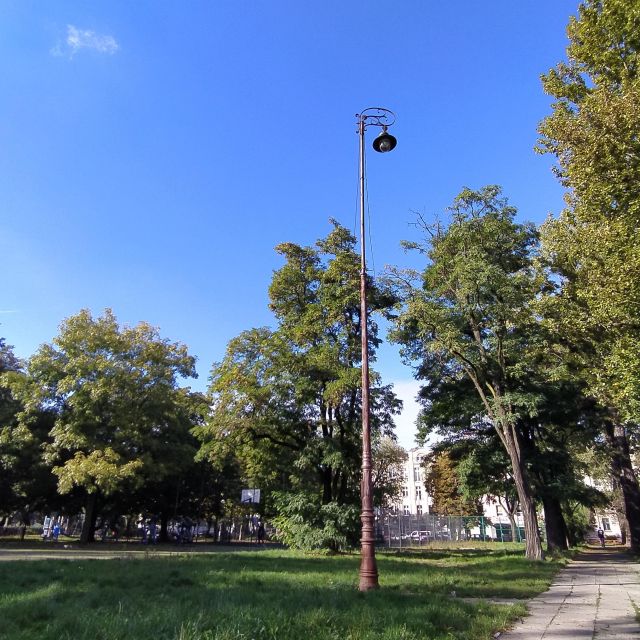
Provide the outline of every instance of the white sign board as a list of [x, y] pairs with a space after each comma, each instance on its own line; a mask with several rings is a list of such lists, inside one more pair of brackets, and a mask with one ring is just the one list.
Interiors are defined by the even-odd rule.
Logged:
[[245, 504], [260, 504], [260, 497], [261, 489], [243, 489], [241, 493], [241, 502]]

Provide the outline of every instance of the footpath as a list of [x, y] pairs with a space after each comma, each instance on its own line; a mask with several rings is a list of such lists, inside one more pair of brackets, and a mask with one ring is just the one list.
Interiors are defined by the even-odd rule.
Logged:
[[510, 631], [500, 634], [499, 640], [557, 640], [590, 639], [640, 640], [640, 563], [636, 562], [625, 552], [617, 549], [589, 549], [582, 552], [559, 573], [548, 591], [527, 602], [530, 615]]
[[260, 551], [282, 547], [273, 543], [261, 544], [256, 543], [250, 544], [237, 543], [225, 545], [197, 544], [180, 546], [168, 544], [161, 545], [121, 544], [104, 544], [98, 543], [83, 547], [76, 543], [66, 543], [61, 542], [42, 545], [32, 545], [0, 546], [0, 563], [9, 561], [30, 560], [51, 560], [122, 559], [168, 557], [182, 556], [186, 554], [205, 554], [228, 553], [238, 551]]

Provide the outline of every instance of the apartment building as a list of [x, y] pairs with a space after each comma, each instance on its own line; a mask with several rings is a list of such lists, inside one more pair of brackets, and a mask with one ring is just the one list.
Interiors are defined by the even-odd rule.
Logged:
[[421, 515], [430, 513], [432, 501], [424, 486], [424, 470], [423, 463], [424, 459], [429, 453], [429, 449], [416, 447], [407, 451], [408, 456], [405, 462], [398, 471], [402, 479], [402, 490], [401, 494], [393, 506], [398, 513], [405, 515]]

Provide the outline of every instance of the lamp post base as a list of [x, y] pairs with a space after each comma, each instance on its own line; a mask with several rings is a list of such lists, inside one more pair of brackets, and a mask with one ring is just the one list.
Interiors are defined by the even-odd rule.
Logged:
[[378, 575], [377, 567], [374, 559], [374, 565], [372, 569], [370, 568], [365, 569], [361, 567], [359, 574], [360, 579], [359, 584], [359, 591], [363, 592], [371, 590], [375, 590], [379, 588]]
[[361, 562], [359, 576], [359, 591], [366, 591], [373, 590], [379, 588], [377, 563], [375, 556], [375, 540], [373, 522], [373, 512], [366, 508], [361, 517], [363, 522], [361, 544]]

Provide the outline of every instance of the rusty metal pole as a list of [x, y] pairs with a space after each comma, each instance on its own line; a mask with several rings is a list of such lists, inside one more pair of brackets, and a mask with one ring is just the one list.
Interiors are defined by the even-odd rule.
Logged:
[[361, 259], [360, 282], [361, 361], [362, 379], [362, 462], [361, 497], [361, 520], [362, 524], [361, 545], [361, 562], [359, 576], [359, 591], [366, 591], [379, 588], [377, 565], [375, 555], [374, 514], [373, 510], [372, 487], [371, 436], [370, 427], [369, 373], [367, 288], [365, 222], [365, 155], [364, 150], [365, 116], [361, 114], [358, 122], [360, 167], [360, 239]]

